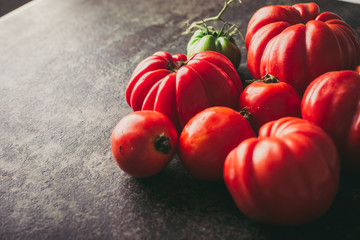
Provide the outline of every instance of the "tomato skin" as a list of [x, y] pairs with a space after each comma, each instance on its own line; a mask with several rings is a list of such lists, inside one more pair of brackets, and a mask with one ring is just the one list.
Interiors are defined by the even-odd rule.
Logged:
[[111, 147], [114, 158], [120, 168], [129, 175], [140, 178], [150, 177], [160, 172], [170, 161], [175, 153], [178, 137], [177, 132], [171, 121], [166, 116], [159, 112], [153, 111], [138, 111], [129, 114], [122, 118], [117, 124], [113, 130], [111, 137]]
[[134, 111], [143, 110], [153, 110], [161, 112], [169, 118], [180, 132], [183, 127], [190, 118], [200, 111], [208, 107], [215, 106], [224, 106], [236, 109], [238, 108], [238, 98], [242, 90], [242, 83], [232, 63], [222, 54], [212, 51], [205, 51], [194, 55], [185, 62], [186, 56], [182, 54], [178, 54], [173, 56], [166, 52], [160, 51], [145, 59], [136, 67], [128, 84], [126, 90], [126, 99], [128, 104]]
[[247, 86], [241, 94], [239, 100], [239, 105], [240, 109], [247, 108], [247, 112], [250, 113], [249, 120], [256, 133], [264, 123], [288, 116], [300, 117], [300, 106], [301, 98], [298, 92], [290, 85], [284, 82], [272, 82], [268, 83], [263, 81], [256, 81]]
[[309, 83], [318, 76], [326, 72], [347, 69], [354, 69], [360, 62], [360, 42], [358, 37], [354, 30], [348, 25], [337, 15], [333, 13], [327, 12], [320, 13], [320, 9], [318, 5], [314, 3], [308, 3], [289, 6], [284, 5], [266, 6], [258, 10], [249, 21], [245, 42], [248, 51], [247, 60], [249, 71], [256, 80], [266, 74], [270, 74], [278, 77], [280, 81], [289, 83], [297, 89], [300, 94], [304, 92]]
[[227, 154], [243, 140], [255, 136], [255, 134], [246, 119], [239, 113], [232, 109], [225, 107], [210, 107], [196, 114], [185, 126], [179, 137], [178, 152], [179, 156], [184, 167], [193, 177], [203, 180], [220, 180], [223, 176], [223, 165]]
[[241, 53], [233, 37], [227, 35], [220, 32], [221, 31], [216, 31], [212, 29], [208, 29], [206, 30], [198, 30], [194, 32], [188, 43], [187, 48], [187, 57], [189, 58], [193, 55], [200, 52], [207, 51], [213, 51], [218, 52], [222, 54], [228, 58], [233, 64], [236, 70], [240, 64], [241, 58]]
[[324, 129], [333, 139], [339, 150], [344, 164], [347, 168], [360, 173], [360, 74], [355, 71], [342, 70], [344, 71], [335, 71], [326, 73], [318, 77], [309, 85], [304, 94], [301, 105], [301, 109], [302, 117]]
[[230, 152], [225, 161], [224, 168], [224, 177], [225, 183], [237, 207], [248, 217], [258, 222], [275, 225], [300, 225], [311, 221], [323, 215], [331, 205], [338, 189], [340, 168], [337, 150], [332, 140], [321, 128], [303, 119], [291, 117], [286, 117], [265, 124], [260, 130], [259, 137], [246, 139]]

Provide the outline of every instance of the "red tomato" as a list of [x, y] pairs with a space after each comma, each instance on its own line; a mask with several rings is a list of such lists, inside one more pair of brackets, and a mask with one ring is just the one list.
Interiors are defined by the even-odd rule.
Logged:
[[136, 68], [128, 84], [126, 91], [126, 97], [127, 103], [131, 106], [134, 111], [141, 110], [155, 110], [163, 113], [173, 122], [179, 131], [192, 116], [208, 107], [215, 106], [225, 106], [233, 108], [237, 108], [238, 98], [242, 89], [241, 81], [233, 65], [226, 57], [219, 53], [208, 51], [202, 52], [194, 55], [186, 62], [186, 55], [180, 54], [171, 56], [168, 52], [158, 52], [142, 61]]
[[343, 19], [334, 13], [326, 12], [321, 13], [318, 5], [314, 3], [306, 3], [304, 4], [296, 4], [292, 6], [279, 5], [273, 6], [266, 6], [258, 10], [251, 18], [248, 25], [246, 39], [246, 47], [248, 51], [247, 60], [249, 69], [254, 78], [258, 79], [266, 74], [270, 74], [278, 77], [280, 81], [289, 83], [293, 86], [302, 94], [310, 82], [317, 77], [325, 72], [346, 69], [354, 69], [360, 62], [360, 42], [358, 36], [350, 26], [345, 23]]
[[240, 96], [239, 103], [240, 109], [246, 108], [249, 114], [248, 118], [253, 128], [257, 132], [261, 126], [267, 122], [288, 116], [300, 117], [300, 106], [301, 98], [297, 91], [290, 85], [284, 82], [279, 82], [277, 78], [271, 75], [267, 75], [261, 79], [263, 80], [253, 82], [244, 89]]
[[256, 136], [246, 119], [239, 113], [227, 107], [212, 107], [202, 111], [194, 116], [185, 126], [179, 137], [178, 153], [184, 167], [190, 174], [196, 178], [204, 180], [217, 180], [222, 179], [223, 173], [223, 164], [228, 153], [242, 141], [247, 138]]
[[314, 123], [324, 129], [333, 139], [337, 145], [343, 160], [344, 165], [353, 170], [360, 172], [360, 73], [353, 71], [348, 71], [344, 70], [325, 73], [314, 80], [306, 90], [302, 100], [301, 107], [302, 117]]
[[171, 121], [166, 116], [161, 113], [153, 111], [138, 111], [129, 114], [120, 120], [113, 130], [111, 137], [111, 147], [114, 158], [120, 168], [125, 172], [132, 176], [141, 178], [153, 176], [165, 168], [172, 158], [176, 150], [176, 146], [178, 138], [177, 132]]
[[278, 225], [298, 225], [306, 223], [317, 218], [326, 212], [331, 205], [338, 189], [340, 168], [337, 150], [331, 138], [319, 127], [303, 119], [291, 117], [286, 117], [265, 124], [260, 130], [258, 138], [250, 138], [245, 140], [229, 153], [224, 164], [224, 179], [227, 187], [238, 208], [248, 217], [259, 222]]

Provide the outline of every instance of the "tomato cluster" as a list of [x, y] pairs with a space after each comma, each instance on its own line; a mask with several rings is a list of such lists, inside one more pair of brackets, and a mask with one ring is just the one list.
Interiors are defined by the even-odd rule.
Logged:
[[225, 53], [237, 53], [233, 39], [228, 38], [230, 51], [217, 48], [221, 31], [195, 32], [188, 45], [188, 56], [182, 54], [172, 55], [163, 51], [157, 52], [140, 62], [134, 71], [126, 89], [126, 100], [134, 112], [121, 119], [114, 129], [111, 138], [111, 147], [114, 158], [123, 171], [135, 177], [150, 177], [163, 170], [177, 152], [184, 169], [195, 178], [207, 181], [223, 180], [238, 208], [248, 217], [263, 223], [283, 225], [297, 225], [306, 223], [323, 215], [331, 205], [338, 190], [341, 167], [360, 172], [360, 70], [355, 71], [356, 66], [360, 66], [360, 43], [355, 31], [337, 15], [329, 12], [321, 13], [318, 5], [314, 3], [290, 5], [267, 6], [258, 10], [251, 19], [248, 26], [245, 44], [248, 51], [247, 61], [250, 72], [254, 78], [244, 89], [236, 69], [239, 57], [229, 60]]

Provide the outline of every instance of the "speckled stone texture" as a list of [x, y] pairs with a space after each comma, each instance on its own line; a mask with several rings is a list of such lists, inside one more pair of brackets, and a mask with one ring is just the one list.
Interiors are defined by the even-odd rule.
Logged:
[[[206, 182], [198, 181], [189, 176], [182, 167], [177, 156], [163, 172], [149, 179], [137, 179], [124, 174], [118, 167], [112, 157], [109, 142], [111, 131], [120, 118], [131, 112], [125, 101], [125, 88], [133, 70], [142, 59], [159, 50], [164, 50], [173, 53], [185, 53], [189, 35], [180, 35], [185, 30], [183, 23], [187, 18], [191, 21], [214, 15], [222, 8], [224, 1], [192, 0], [176, 1], [142, 0], [68, 0], [64, 1], [48, 0], [35, 0], [31, 7], [0, 18], [0, 239], [244, 239], [360, 239], [360, 180], [356, 177], [344, 177], [339, 193], [331, 209], [321, 218], [305, 226], [290, 228], [266, 226], [254, 222], [245, 217], [236, 207], [222, 182]], [[243, 0], [242, 4], [235, 3], [223, 17], [239, 25], [244, 35], [251, 15], [263, 5], [276, 4], [293, 4], [297, 1]], [[359, 5], [333, 1], [317, 1], [323, 11], [333, 11], [342, 17], [360, 34]], [[250, 79], [246, 64], [246, 53], [243, 40], [237, 38], [243, 53], [242, 62], [238, 72], [242, 79]]]

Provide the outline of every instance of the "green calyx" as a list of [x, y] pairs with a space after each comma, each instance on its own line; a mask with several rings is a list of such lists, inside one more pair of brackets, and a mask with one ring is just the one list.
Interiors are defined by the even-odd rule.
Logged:
[[228, 24], [224, 24], [222, 28], [220, 30], [216, 30], [215, 28], [211, 26], [206, 26], [204, 23], [204, 28], [202, 29], [197, 30], [192, 36], [201, 37], [209, 35], [210, 35], [216, 38], [218, 38], [222, 37], [234, 43], [235, 42], [232, 36], [236, 33], [232, 32], [234, 31], [230, 32], [231, 28], [232, 27], [228, 27]]
[[248, 80], [244, 81], [249, 84], [250, 84], [254, 82], [261, 82], [269, 84], [272, 83], [279, 83], [279, 79], [277, 77], [270, 74], [268, 74], [264, 75], [261, 79], [256, 79]]
[[[184, 33], [184, 34], [188, 34], [192, 33], [194, 29], [199, 29], [204, 31], [204, 33], [207, 33], [212, 35], [215, 34], [220, 36], [229, 37], [233, 36], [234, 34], [239, 33], [241, 37], [243, 40], [245, 39], [239, 28], [234, 24], [230, 23], [226, 21], [222, 18], [222, 15], [230, 4], [234, 2], [234, 0], [230, 0], [226, 2], [225, 3], [222, 9], [216, 16], [207, 18], [200, 21], [195, 22], [191, 23]], [[221, 22], [224, 24], [223, 25], [221, 29], [222, 30], [216, 31], [211, 27], [207, 27], [206, 24], [208, 22]], [[240, 4], [242, 2], [239, 0]], [[226, 32], [224, 30], [227, 28]]]
[[241, 58], [241, 53], [233, 37], [231, 36], [229, 31], [224, 30], [225, 28], [224, 26], [221, 30], [216, 30], [212, 27], [207, 27], [204, 29], [200, 29], [195, 32], [188, 43], [187, 48], [187, 55], [188, 59], [193, 55], [200, 52], [207, 51], [213, 51], [221, 53], [225, 56], [231, 61], [235, 68], [239, 66]]
[[[225, 11], [229, 5], [236, 0], [227, 0], [224, 5], [220, 12], [215, 16], [191, 23], [187, 29], [183, 34], [188, 34], [193, 33], [193, 34], [187, 46], [187, 55], [188, 59], [193, 55], [200, 52], [207, 51], [213, 51], [218, 52], [222, 54], [228, 58], [232, 63], [236, 69], [239, 65], [241, 60], [241, 52], [234, 39], [233, 36], [238, 33], [245, 42], [245, 40], [239, 28], [236, 25], [231, 23], [224, 20], [222, 16]], [[215, 30], [214, 26], [208, 26], [207, 23], [211, 22], [215, 24], [222, 23], [220, 30]], [[242, 1], [238, 0], [240, 3]]]

